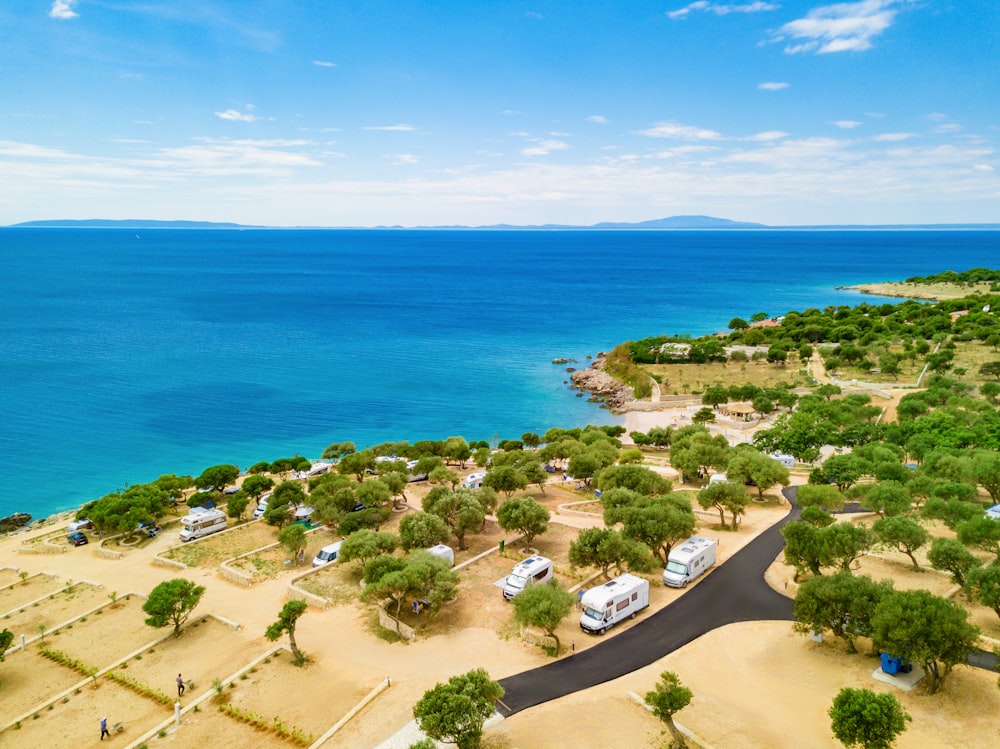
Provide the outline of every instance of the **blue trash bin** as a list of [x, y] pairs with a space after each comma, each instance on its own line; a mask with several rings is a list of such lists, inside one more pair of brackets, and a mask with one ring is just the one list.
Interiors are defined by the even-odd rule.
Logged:
[[886, 653], [881, 653], [881, 659], [882, 669], [886, 674], [895, 675], [899, 673], [901, 665], [901, 658], [893, 657]]

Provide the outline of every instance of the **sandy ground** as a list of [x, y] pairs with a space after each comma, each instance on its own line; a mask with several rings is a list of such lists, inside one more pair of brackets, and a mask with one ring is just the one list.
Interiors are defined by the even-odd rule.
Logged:
[[[33, 638], [39, 620], [52, 627], [102, 603], [110, 607], [109, 591], [117, 591], [117, 605], [46, 638], [46, 643], [101, 668], [133, 652], [123, 673], [173, 696], [176, 671], [197, 682], [181, 702], [211, 697], [213, 678], [222, 679], [226, 701], [271, 723], [275, 717], [316, 737], [388, 677], [392, 685], [324, 746], [338, 748], [375, 747], [412, 720], [411, 706], [427, 689], [453, 675], [481, 665], [498, 679], [551, 661], [538, 647], [522, 641], [491, 578], [503, 575], [516, 553], [471, 567], [461, 583], [466, 605], [451, 623], [447, 609], [412, 643], [390, 643], [373, 635], [371, 609], [346, 600], [324, 611], [312, 609], [300, 620], [296, 639], [312, 660], [305, 669], [296, 669], [279, 657], [239, 673], [272, 648], [262, 634], [284, 602], [291, 568], [246, 589], [224, 581], [210, 563], [179, 573], [150, 564], [153, 556], [175, 543], [176, 532], [168, 532], [117, 561], [96, 557], [93, 544], [55, 555], [19, 554], [24, 535], [0, 540], [0, 566], [51, 574], [0, 592], [0, 615], [29, 606], [1, 624]], [[865, 654], [849, 656], [834, 641], [818, 644], [793, 631], [787, 622], [731, 625], [708, 635], [653, 665], [625, 677], [513, 716], [487, 732], [492, 747], [655, 747], [665, 743], [660, 723], [627, 696], [652, 689], [662, 669], [673, 669], [694, 692], [694, 701], [677, 719], [710, 747], [835, 747], [825, 710], [843, 685], [893, 689], [870, 678], [876, 662]], [[127, 725], [112, 741], [125, 747], [170, 715], [170, 710], [106, 680], [72, 690], [83, 678], [41, 657], [31, 643], [26, 652], [12, 652], [0, 667], [0, 726], [35, 708], [19, 729], [0, 733], [0, 745], [53, 747], [97, 745], [101, 714]], [[898, 747], [1000, 746], [1000, 696], [995, 675], [959, 667], [940, 696], [896, 692], [914, 718]], [[180, 639], [155, 640], [168, 633], [143, 626], [139, 600], [121, 601], [127, 591], [145, 593], [161, 581], [181, 574], [206, 587], [206, 596]], [[211, 699], [184, 717], [181, 727], [149, 742], [149, 746], [210, 741], [216, 747], [295, 745], [221, 714]], [[754, 506], [739, 534], [721, 534], [723, 559], [784, 514], [784, 506]], [[917, 578], [935, 573], [910, 573], [899, 560], [887, 556], [866, 560], [865, 572]], [[570, 527], [559, 527], [534, 545], [557, 556], [573, 535]], [[60, 595], [35, 607], [30, 602], [64, 587], [68, 579], [102, 584], [99, 594], [83, 584], [75, 596]], [[558, 630], [565, 644], [589, 648], [600, 638], [584, 637], [571, 621]], [[538, 497], [552, 508], [581, 497], [565, 487], [553, 487]], [[779, 563], [768, 578], [781, 590], [791, 574]], [[682, 594], [654, 586], [654, 608]], [[211, 612], [240, 623], [238, 632], [203, 616]], [[14, 571], [0, 569], [0, 587], [19, 581]], [[568, 515], [566, 521], [577, 527], [594, 523], [588, 516]], [[493, 544], [500, 531], [488, 526], [483, 543]], [[984, 614], [976, 620], [999, 631]], [[49, 708], [43, 703], [70, 689]], [[565, 583], [577, 580], [565, 569]]]

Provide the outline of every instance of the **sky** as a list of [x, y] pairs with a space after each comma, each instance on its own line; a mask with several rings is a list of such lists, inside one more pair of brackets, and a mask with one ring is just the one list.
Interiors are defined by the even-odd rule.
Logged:
[[866, 0], [838, 3], [796, 1], [496, 0], [18, 0], [0, 4], [0, 225], [43, 219], [139, 219], [220, 221], [272, 226], [479, 225], [638, 221], [693, 213], [775, 225], [1000, 222], [1000, 3], [995, 0]]

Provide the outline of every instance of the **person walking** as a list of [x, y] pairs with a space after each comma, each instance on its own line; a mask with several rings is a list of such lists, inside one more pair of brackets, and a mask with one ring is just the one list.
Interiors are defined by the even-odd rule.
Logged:
[[176, 680], [177, 685], [178, 697], [182, 697], [184, 693], [185, 689], [185, 685], [181, 674], [179, 673]]
[[100, 739], [102, 742], [105, 736], [110, 736], [107, 726], [107, 717], [103, 717], [100, 721], [100, 725], [101, 731]]

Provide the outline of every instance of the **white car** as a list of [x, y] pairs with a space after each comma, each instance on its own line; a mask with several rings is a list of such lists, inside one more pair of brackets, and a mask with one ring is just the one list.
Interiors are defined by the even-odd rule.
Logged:
[[71, 522], [67, 527], [67, 532], [72, 533], [86, 529], [92, 529], [93, 525], [92, 521], [88, 519], [80, 519]]

